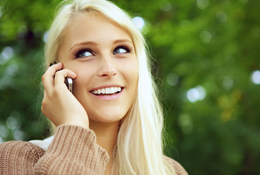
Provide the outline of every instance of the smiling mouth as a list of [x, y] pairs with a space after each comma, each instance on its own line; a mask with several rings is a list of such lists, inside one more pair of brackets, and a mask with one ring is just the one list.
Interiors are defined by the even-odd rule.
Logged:
[[104, 88], [98, 89], [91, 91], [91, 93], [97, 96], [109, 96], [113, 95], [118, 94], [125, 88], [123, 87], [110, 87], [108, 88]]

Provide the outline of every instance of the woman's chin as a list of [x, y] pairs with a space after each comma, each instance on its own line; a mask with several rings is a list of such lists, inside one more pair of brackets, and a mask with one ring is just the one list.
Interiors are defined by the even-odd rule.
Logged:
[[[89, 119], [95, 122], [106, 123], [110, 123], [119, 122], [126, 115], [129, 108], [128, 105], [125, 104], [121, 105], [112, 105], [106, 104], [108, 105], [99, 106], [99, 108], [98, 108], [93, 105], [92, 104], [92, 108], [85, 108], [87, 112]], [[90, 106], [89, 104], [88, 106]], [[90, 123], [91, 125], [91, 122]]]
[[114, 114], [102, 114], [104, 115], [94, 116], [95, 117], [89, 116], [90, 124], [91, 126], [91, 123], [102, 123], [106, 124], [104, 123], [108, 124], [113, 123], [120, 122], [124, 116], [116, 114], [112, 115]]

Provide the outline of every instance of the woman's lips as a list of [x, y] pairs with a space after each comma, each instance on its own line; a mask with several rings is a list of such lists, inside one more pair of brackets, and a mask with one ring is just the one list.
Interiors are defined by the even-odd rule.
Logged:
[[124, 87], [123, 89], [122, 87], [121, 92], [112, 94], [102, 94], [96, 95], [92, 93], [91, 93], [93, 96], [102, 100], [114, 100], [120, 97], [124, 90]]

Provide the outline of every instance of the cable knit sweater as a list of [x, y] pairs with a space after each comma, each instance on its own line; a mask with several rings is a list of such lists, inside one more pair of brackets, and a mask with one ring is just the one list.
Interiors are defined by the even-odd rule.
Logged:
[[[57, 131], [47, 151], [45, 151], [40, 147], [29, 142], [19, 141], [11, 141], [0, 144], [0, 175], [22, 175], [45, 174], [51, 174], [72, 175], [76, 174], [95, 175], [103, 175], [105, 170], [106, 165], [109, 161], [109, 156], [107, 152], [96, 143], [96, 136], [92, 130], [77, 126], [69, 125], [62, 125], [57, 128]], [[164, 158], [171, 162], [177, 174], [178, 175], [188, 175], [187, 173], [181, 165], [175, 161], [167, 157]]]

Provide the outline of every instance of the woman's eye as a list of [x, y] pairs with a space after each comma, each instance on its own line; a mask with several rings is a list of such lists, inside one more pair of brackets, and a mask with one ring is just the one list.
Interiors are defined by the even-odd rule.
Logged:
[[121, 47], [117, 47], [113, 52], [113, 54], [124, 53], [130, 52], [129, 51], [129, 50], [125, 48]]
[[80, 51], [76, 54], [76, 58], [86, 57], [94, 55], [89, 51], [87, 50], [83, 50], [81, 51]]

